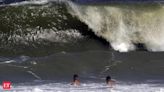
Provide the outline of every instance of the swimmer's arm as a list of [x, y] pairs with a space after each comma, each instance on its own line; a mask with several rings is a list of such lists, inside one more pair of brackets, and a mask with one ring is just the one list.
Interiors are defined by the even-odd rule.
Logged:
[[75, 85], [79, 86], [80, 85], [80, 81], [74, 81], [76, 82], [72, 82], [71, 85]]
[[76, 81], [76, 83], [79, 87], [80, 84], [80, 81]]

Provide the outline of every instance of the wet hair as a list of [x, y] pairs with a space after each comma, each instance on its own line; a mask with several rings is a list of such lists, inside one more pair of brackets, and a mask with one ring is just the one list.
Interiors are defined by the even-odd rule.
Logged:
[[73, 81], [77, 80], [78, 79], [78, 75], [76, 74], [74, 74], [73, 77]]
[[108, 75], [106, 78], [106, 83], [108, 83], [111, 79], [110, 75], [109, 77]]

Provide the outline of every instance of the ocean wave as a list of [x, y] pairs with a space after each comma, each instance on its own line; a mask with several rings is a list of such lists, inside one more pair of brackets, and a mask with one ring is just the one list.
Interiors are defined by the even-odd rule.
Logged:
[[[0, 30], [1, 34], [0, 35], [2, 43], [9, 42], [7, 43], [26, 44], [30, 42], [37, 42], [42, 40], [52, 42], [58, 42], [62, 43], [74, 41], [78, 39], [82, 39], [83, 37], [81, 33], [80, 33], [78, 29], [72, 28], [69, 26], [70, 24], [68, 21], [69, 16], [66, 12], [68, 11], [65, 11], [64, 5], [56, 4], [54, 4], [58, 6], [53, 6], [50, 8], [51, 6], [40, 6], [38, 7], [34, 5], [35, 6], [16, 6], [18, 7], [12, 6], [7, 6], [3, 9], [0, 10], [1, 14], [0, 13], [1, 18], [1, 20], [0, 18], [2, 24]], [[6, 12], [4, 13], [2, 15], [2, 12]], [[39, 2], [41, 1], [36, 1]], [[7, 37], [7, 41], [6, 39]]]
[[[57, 42], [69, 42], [71, 38], [72, 40], [82, 38], [83, 33], [79, 33], [85, 31], [86, 33], [90, 31], [94, 32], [96, 36], [101, 37], [111, 44], [111, 46], [115, 51], [126, 52], [138, 49], [137, 48], [136, 44], [143, 44], [143, 47], [150, 51], [164, 51], [163, 44], [164, 46], [164, 30], [163, 32], [164, 16], [163, 18], [164, 13], [163, 4], [121, 4], [123, 5], [117, 4], [90, 4], [86, 5], [75, 3], [69, 0], [30, 0], [32, 1], [27, 1], [15, 4], [17, 6], [7, 6], [1, 9], [0, 19], [2, 24], [0, 30], [2, 39], [9, 39], [11, 43], [11, 39], [16, 38], [16, 43], [18, 43], [17, 38], [21, 42], [25, 43], [32, 40], [36, 42], [38, 41], [34, 39], [45, 39], [46, 41]], [[28, 5], [20, 5], [24, 3]], [[29, 5], [30, 3], [35, 5]], [[25, 38], [28, 41], [24, 41]], [[4, 40], [1, 42], [4, 43]], [[34, 4], [40, 5], [38, 6]]]
[[163, 34], [164, 36], [164, 30], [163, 26], [164, 22], [164, 16], [163, 18], [164, 12], [163, 5], [157, 4], [128, 4], [118, 5], [120, 4], [110, 5], [80, 5], [70, 2], [69, 5], [71, 7], [70, 11], [73, 15], [77, 16], [80, 20], [86, 23], [93, 31], [96, 35], [102, 37], [108, 41], [114, 49], [121, 52], [125, 52], [133, 50], [136, 48], [134, 44], [136, 44], [140, 43], [144, 44], [146, 48], [150, 51], [164, 51], [163, 44], [164, 46], [164, 39]]

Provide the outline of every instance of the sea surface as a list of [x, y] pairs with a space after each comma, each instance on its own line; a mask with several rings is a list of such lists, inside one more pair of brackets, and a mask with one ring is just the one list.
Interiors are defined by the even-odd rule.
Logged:
[[[10, 92], [164, 92], [164, 36], [164, 6], [161, 0], [157, 1], [143, 0], [125, 1], [121, 0], [117, 1], [107, 0], [33, 0], [29, 1], [25, 1], [7, 4], [1, 4], [0, 7], [0, 82], [7, 81], [11, 81], [12, 84]], [[109, 75], [116, 81], [116, 85], [112, 88], [109, 88], [105, 83], [105, 77]], [[81, 84], [80, 86], [74, 86], [70, 85], [73, 74], [78, 74], [80, 78]], [[5, 92], [5, 90], [0, 87], [0, 92]]]

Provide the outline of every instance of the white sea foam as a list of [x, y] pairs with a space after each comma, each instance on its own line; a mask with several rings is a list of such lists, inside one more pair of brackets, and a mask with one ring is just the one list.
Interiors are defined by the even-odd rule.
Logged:
[[[49, 83], [49, 84], [33, 85], [34, 86], [26, 85], [19, 85], [15, 86], [13, 85], [10, 92], [164, 92], [164, 86], [159, 87], [154, 84], [130, 84], [132, 85], [124, 84], [117, 84], [114, 88], [110, 88], [104, 84], [102, 83], [92, 83], [82, 84], [81, 86], [77, 87], [71, 86], [70, 84], [54, 83]], [[3, 90], [1, 89], [0, 89], [1, 92]]]
[[21, 5], [32, 4], [42, 4], [40, 5], [47, 4], [49, 2], [65, 2], [67, 0], [27, 0], [25, 1], [12, 3], [8, 5], [15, 6]]
[[44, 40], [52, 42], [56, 42], [65, 43], [72, 41], [74, 41], [78, 39], [82, 39], [83, 37], [81, 33], [76, 30], [72, 29], [64, 30], [56, 31], [52, 29], [44, 29], [38, 30], [37, 28], [35, 29], [27, 29], [28, 31], [33, 30], [33, 31], [30, 32], [35, 32], [33, 33], [29, 33], [29, 34], [24, 36], [16, 35], [16, 34], [11, 38], [14, 39], [16, 40], [14, 41], [19, 41], [19, 43], [20, 43], [29, 44], [25, 42], [31, 41]]
[[52, 42], [67, 42], [71, 40], [72, 38], [77, 39], [83, 38], [83, 37], [77, 30], [73, 30], [69, 29], [71, 30], [67, 30], [61, 31], [63, 30], [59, 31], [54, 32], [56, 31], [52, 31], [46, 32], [48, 31], [43, 31], [43, 33], [36, 35], [36, 39], [44, 39], [48, 40]]
[[112, 6], [114, 5], [78, 5], [71, 2], [69, 2], [70, 9], [70, 13], [73, 15], [77, 16], [80, 20], [84, 22], [93, 30], [95, 34], [102, 37], [112, 44], [111, 45], [114, 49], [119, 51], [122, 52], [126, 52], [131, 50], [135, 50], [135, 46], [134, 43], [142, 43], [146, 46], [148, 50], [153, 51], [164, 51], [164, 25], [164, 10], [163, 6], [158, 5], [154, 6], [144, 6], [144, 7], [139, 5], [134, 7], [129, 5], [129, 6], [118, 5]]
[[7, 60], [9, 61], [0, 62], [0, 64], [6, 64], [16, 62], [15, 60]]

